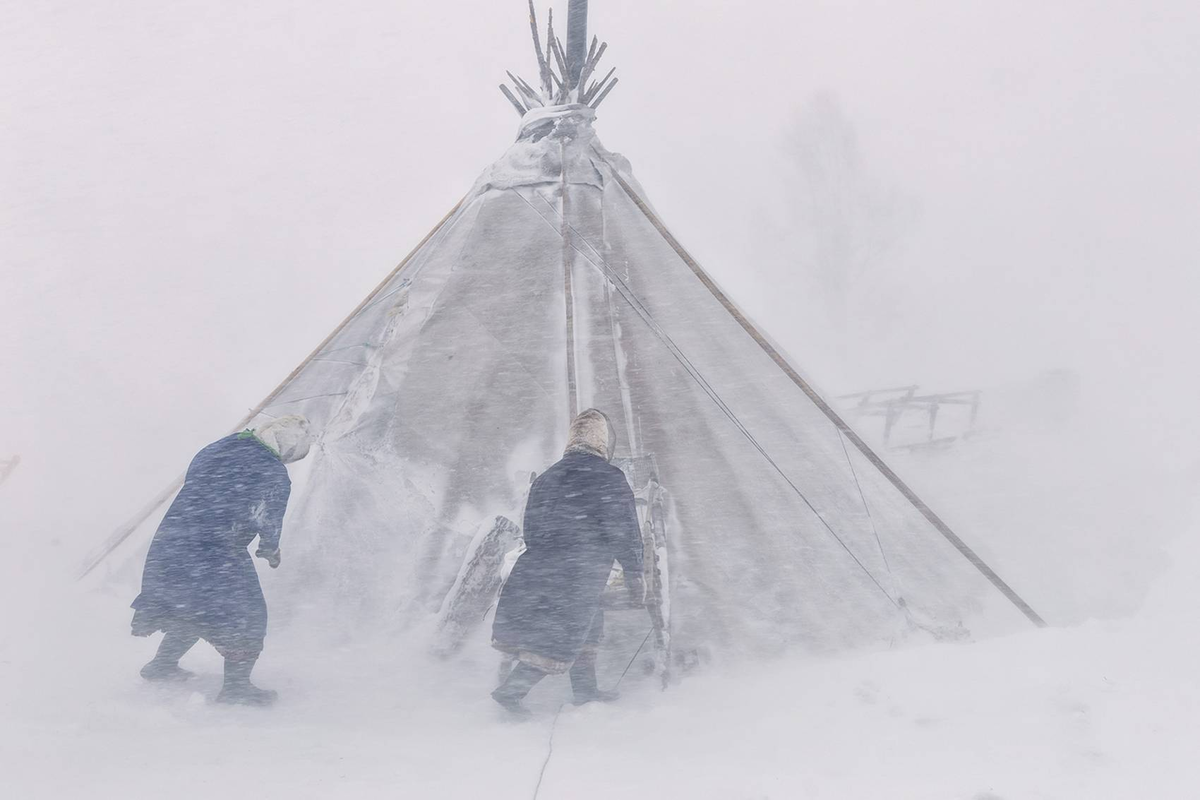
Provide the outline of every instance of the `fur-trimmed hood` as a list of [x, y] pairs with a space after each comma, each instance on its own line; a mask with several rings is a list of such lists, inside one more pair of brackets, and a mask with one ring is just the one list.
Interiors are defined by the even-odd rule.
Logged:
[[570, 426], [567, 445], [563, 455], [582, 452], [598, 456], [610, 462], [614, 453], [616, 442], [615, 430], [606, 416], [597, 409], [587, 409], [575, 417]]
[[286, 465], [302, 459], [308, 454], [312, 441], [308, 419], [301, 415], [287, 415], [271, 421], [254, 431], [255, 436], [279, 456], [280, 460]]

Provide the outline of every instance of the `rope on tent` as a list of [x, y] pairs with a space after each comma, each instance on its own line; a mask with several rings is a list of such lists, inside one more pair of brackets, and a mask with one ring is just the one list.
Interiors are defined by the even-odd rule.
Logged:
[[841, 445], [863, 506], [885, 567], [892, 579], [894, 592], [902, 598], [901, 592], [899, 592], [895, 576], [891, 569], [888, 558], [868, 503], [861, 485], [857, 472], [849, 455], [844, 436], [839, 432], [839, 441]]
[[311, 400], [345, 396], [349, 392], [335, 392], [324, 394], [309, 396], [291, 400], [282, 400], [263, 407], [259, 409], [259, 413], [268, 408], [275, 408], [279, 406], [287, 405], [304, 402]]
[[855, 468], [845, 443], [845, 437], [839, 433], [839, 438], [858, 492], [866, 512], [882, 558], [892, 583], [892, 588], [898, 599], [898, 605], [910, 626], [928, 633], [936, 640], [940, 641], [961, 638], [953, 635], [947, 636], [948, 628], [940, 628], [917, 619], [905, 600], [898, 578], [891, 568], [886, 552]]
[[639, 656], [655, 630], [655, 626], [652, 624], [643, 640], [629, 661], [616, 682], [615, 687], [619, 687], [621, 683], [628, 673]]
[[537, 800], [541, 789], [546, 772], [554, 751], [553, 745], [558, 722], [566, 703], [562, 703], [559, 707], [554, 717], [548, 742], [548, 751], [541, 767], [533, 796], [533, 800]]
[[617, 182], [647, 219], [714, 297], [762, 349], [791, 380], [922, 515], [966, 559], [1036, 626], [1046, 628], [1046, 622], [993, 570], [881, 459], [768, 341], [724, 293], [683, 247], [652, 210], [622, 176], [615, 166], [604, 160]]
[[[762, 457], [781, 477], [817, 518], [828, 533], [841, 547], [893, 605], [900, 609], [899, 604], [855, 554], [804, 493], [769, 454], [700, 372], [655, 320], [649, 311], [619, 275], [597, 254], [599, 261], [594, 260], [579, 248], [572, 245], [583, 258], [602, 272], [679, 363]], [[515, 192], [550, 228], [555, 229], [520, 192]], [[568, 226], [581, 240], [586, 241], [568, 222]]]
[[363, 343], [335, 348], [323, 351], [326, 355], [341, 352], [347, 350], [351, 350], [363, 348], [371, 348], [376, 346], [369, 342], [363, 342]]
[[[361, 313], [375, 306], [385, 302], [390, 298], [401, 292], [408, 287], [407, 280], [398, 287], [391, 291], [381, 295], [365, 306], [358, 312]], [[369, 346], [370, 343], [365, 343], [361, 346]]]
[[[568, 224], [568, 228], [590, 247], [599, 261], [594, 260], [577, 247], [576, 251], [605, 275], [673, 356], [739, 431], [814, 514], [828, 532], [896, 608], [902, 608], [902, 604], [888, 592], [839, 535], [799, 487], [767, 452], [736, 414], [694, 364], [673, 341], [629, 286], [606, 262], [595, 247], [572, 226]], [[528, 205], [528, 199], [521, 197]]]
[[370, 365], [366, 362], [349, 361], [340, 359], [320, 358], [316, 358], [313, 363], [328, 363], [346, 365], [358, 367], [366, 367]]
[[[569, 229], [592, 250], [599, 262], [576, 248], [581, 255], [605, 274], [609, 279], [609, 285], [614, 286], [639, 314], [647, 324], [710, 397], [767, 461], [784, 479], [820, 520], [830, 535], [842, 546], [855, 562], [902, 614], [910, 625], [925, 631], [939, 640], [944, 639], [944, 633], [917, 619], [910, 610], [900, 591], [860, 481], [846, 448], [844, 435], [839, 431], [839, 438], [858, 492], [871, 525], [873, 534], [892, 585], [892, 592], [888, 591], [835, 532], [829, 522], [822, 516], [794, 482], [790, 479], [757, 441], [702, 374], [654, 320], [652, 316], [626, 283], [610, 268], [597, 249], [575, 227], [567, 225]], [[528, 204], [528, 200], [522, 196], [522, 200]]]
[[[324, 349], [401, 273], [433, 237], [438, 234], [466, 203], [468, 197], [464, 196], [417, 245], [313, 351], [262, 401], [233, 428], [233, 433], [241, 430], [272, 404], [313, 360], [324, 353]], [[75, 579], [80, 581], [89, 574], [136, 531], [148, 518], [169, 501], [182, 486], [186, 477], [186, 472], [177, 478], [149, 504], [125, 524], [117, 529], [98, 547], [89, 554]]]
[[[548, 742], [548, 750], [541, 768], [532, 800], [537, 800], [549, 764], [554, 752], [554, 739], [559, 719], [566, 703], [562, 703], [559, 707], [554, 717]], [[632, 667], [654, 631], [654, 626], [651, 627], [625, 668], [614, 687], [618, 687]]]

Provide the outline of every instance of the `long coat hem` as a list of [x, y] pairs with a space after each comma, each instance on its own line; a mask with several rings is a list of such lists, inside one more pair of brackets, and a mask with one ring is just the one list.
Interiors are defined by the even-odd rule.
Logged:
[[192, 460], [184, 485], [160, 525], [148, 552], [142, 579], [142, 590], [131, 606], [135, 609], [130, 632], [136, 636], [148, 636], [160, 630], [185, 632], [203, 638], [221, 650], [249, 652], [261, 651], [267, 628], [267, 608], [253, 560], [247, 549], [257, 536], [263, 549], [277, 549], [290, 489], [287, 470], [277, 456], [255, 438], [234, 434], [206, 447]]
[[524, 521], [525, 552], [519, 557], [502, 590], [493, 626], [492, 639], [498, 648], [510, 653], [529, 654], [544, 663], [571, 664], [587, 646], [595, 644], [602, 630], [600, 598], [616, 560], [630, 576], [642, 573], [642, 543], [634, 496], [622, 471], [596, 455], [571, 452], [539, 477], [531, 489]]

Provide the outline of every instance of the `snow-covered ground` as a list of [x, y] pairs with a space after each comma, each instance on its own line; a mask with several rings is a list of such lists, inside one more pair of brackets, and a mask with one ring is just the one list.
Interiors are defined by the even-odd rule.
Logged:
[[[1072, 428], [1058, 433], [999, 431], [957, 449], [898, 461], [945, 513], [971, 531], [980, 547], [1057, 627], [959, 644], [910, 643], [897, 648], [819, 656], [796, 653], [768, 663], [727, 660], [692, 673], [664, 692], [635, 667], [621, 685], [623, 699], [613, 707], [566, 707], [566, 679], [549, 679], [531, 695], [532, 720], [513, 723], [489, 699], [497, 662], [482, 630], [473, 633], [465, 653], [446, 661], [429, 656], [427, 633], [347, 619], [343, 630], [328, 608], [291, 614], [283, 580], [305, 557], [287, 550], [281, 572], [259, 568], [275, 620], [255, 679], [283, 695], [275, 709], [232, 709], [211, 703], [220, 685], [221, 659], [203, 643], [183, 660], [199, 677], [181, 686], [146, 685], [137, 674], [157, 642], [129, 637], [129, 602], [136, 591], [138, 552], [82, 584], [70, 579], [81, 549], [50, 538], [10, 537], [0, 543], [0, 606], [7, 616], [0, 638], [0, 766], [7, 796], [22, 798], [269, 798], [343, 797], [548, 798], [906, 798], [935, 799], [1192, 797], [1200, 775], [1193, 753], [1200, 738], [1200, 651], [1196, 475], [1167, 471], [1123, 451], [1106, 458], [1112, 439], [1089, 449]], [[611, 685], [629, 655], [611, 635], [601, 683]], [[20, 523], [16, 503], [0, 506], [0, 527], [19, 531]], [[1086, 621], [1088, 608], [1108, 619]]]
[[[551, 798], [941, 798], [952, 799], [1193, 797], [1200, 773], [1193, 751], [1200, 740], [1199, 595], [1194, 584], [1198, 537], [1194, 518], [1172, 546], [1173, 567], [1153, 587], [1137, 615], [960, 644], [925, 644], [824, 657], [796, 655], [770, 662], [716, 664], [663, 691], [633, 670], [622, 684], [623, 698], [613, 706], [563, 707], [569, 692], [564, 678], [549, 680], [531, 695], [532, 720], [513, 722], [489, 700], [495, 658], [482, 637], [449, 662], [427, 655], [423, 633], [377, 627], [373, 634], [283, 623], [271, 637], [255, 678], [283, 695], [273, 709], [232, 709], [211, 703], [220, 685], [221, 659], [203, 643], [183, 660], [198, 676], [186, 685], [146, 685], [136, 674], [156, 643], [128, 637], [130, 586], [121, 578], [85, 585], [68, 583], [48, 555], [58, 548], [46, 542], [10, 543], [2, 598], [12, 613], [0, 644], [0, 762], [8, 798], [206, 798], [443, 797], [532, 798]], [[264, 586], [271, 597], [274, 573], [264, 572]]]
[[[950, 452], [900, 462], [914, 478], [933, 487], [938, 506], [985, 538], [986, 551], [1058, 627], [957, 644], [911, 643], [892, 649], [819, 656], [798, 653], [770, 662], [724, 661], [687, 676], [664, 692], [635, 667], [622, 683], [622, 701], [608, 707], [565, 707], [566, 679], [548, 680], [530, 696], [533, 719], [514, 723], [490, 701], [497, 657], [477, 630], [463, 654], [446, 661], [429, 656], [427, 632], [347, 621], [288, 613], [282, 572], [260, 569], [268, 599], [278, 613], [255, 679], [283, 695], [275, 709], [232, 709], [211, 703], [220, 685], [221, 659], [202, 643], [183, 662], [199, 676], [183, 686], [146, 685], [136, 674], [157, 643], [127, 635], [138, 557], [82, 584], [70, 580], [77, 552], [53, 540], [16, 537], [4, 541], [0, 605], [8, 613], [0, 648], [0, 763], [8, 796], [24, 798], [280, 797], [608, 798], [934, 798], [959, 799], [1192, 797], [1200, 772], [1192, 753], [1200, 739], [1200, 646], [1195, 475], [1172, 482], [1124, 458], [1102, 470], [1100, 452], [1086, 454], [1094, 472], [1079, 472], [1082, 443], [1069, 434], [995, 434]], [[1171, 566], [1152, 581], [1144, 563], [1121, 572], [1122, 553], [1150, 553]], [[601, 682], [610, 686], [629, 655], [611, 635]], [[1110, 620], [1075, 623], [1081, 606], [1104, 607], [1095, 595], [1108, 583]], [[1131, 503], [1145, 510], [1147, 528], [1134, 548], [1131, 534]], [[301, 566], [286, 554], [283, 570]]]
[[377, 797], [516, 798], [544, 798], [954, 798], [1191, 798], [1200, 778], [1194, 752], [1200, 737], [1200, 684], [1194, 671], [1200, 651], [1191, 574], [1180, 568], [1154, 591], [1140, 616], [1122, 621], [1029, 632], [1001, 639], [717, 668], [660, 693], [650, 682], [628, 682], [618, 705], [558, 708], [566, 694], [565, 681], [551, 682], [530, 699], [536, 715], [526, 722], [506, 721], [488, 697], [488, 671], [458, 669], [413, 653], [403, 640], [388, 636], [360, 638], [352, 646], [324, 647], [289, 630], [270, 640], [257, 677], [284, 695], [274, 710], [228, 709], [210, 703], [220, 684], [220, 659], [202, 644], [183, 661], [199, 675], [185, 686], [149, 686], [136, 675], [154, 644], [127, 638], [127, 597], [104, 591], [74, 591], [67, 602], [47, 609], [36, 595], [26, 601], [40, 613], [7, 633], [0, 655], [0, 754], [6, 798], [209, 798], [373, 798]]

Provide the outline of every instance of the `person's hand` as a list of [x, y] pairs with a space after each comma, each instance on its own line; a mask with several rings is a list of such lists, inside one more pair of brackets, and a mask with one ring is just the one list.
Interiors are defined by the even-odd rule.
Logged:
[[278, 568], [281, 562], [281, 552], [279, 548], [269, 551], [260, 547], [256, 553], [256, 557], [266, 560], [272, 569]]
[[639, 576], [634, 576], [626, 574], [625, 578], [626, 586], [630, 600], [634, 605], [640, 607], [645, 604], [645, 587], [643, 579]]

